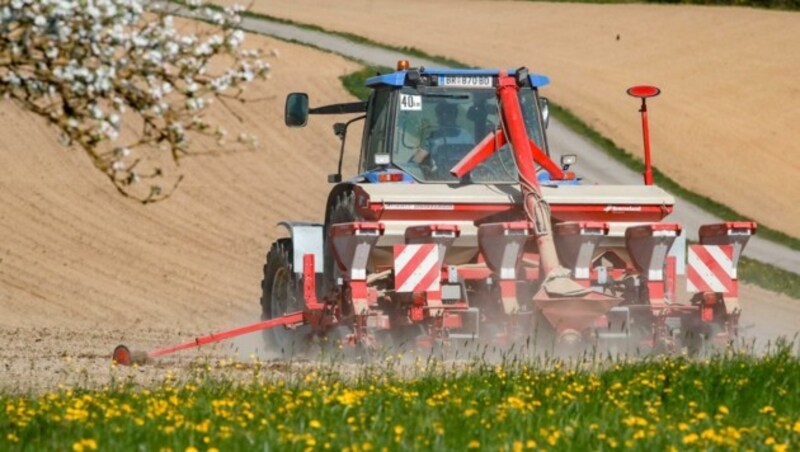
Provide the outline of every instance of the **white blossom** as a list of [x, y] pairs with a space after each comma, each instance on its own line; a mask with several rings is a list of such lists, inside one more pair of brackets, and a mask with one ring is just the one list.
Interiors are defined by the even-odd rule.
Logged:
[[[130, 167], [131, 162], [142, 162], [136, 146], [115, 146], [113, 150], [101, 151], [104, 142], [118, 140], [126, 118], [138, 116], [147, 125], [135, 142], [171, 151], [165, 154], [176, 160], [177, 148], [183, 156], [191, 133], [204, 133], [220, 139], [225, 135], [207, 123], [202, 114], [219, 94], [240, 96], [247, 82], [268, 75], [269, 64], [261, 60], [261, 51], [242, 48], [246, 34], [237, 28], [244, 8], [237, 6], [221, 9], [207, 7], [203, 0], [186, 0], [185, 4], [202, 20], [218, 25], [218, 29], [184, 34], [175, 28], [175, 20], [152, 0], [0, 0], [0, 26], [5, 31], [0, 48], [0, 94], [3, 99], [11, 99], [48, 118], [60, 130], [65, 142], [80, 145], [123, 193], [133, 183], [161, 175], [160, 163], [150, 163], [150, 172]], [[211, 62], [218, 55], [229, 65], [217, 71]], [[166, 192], [153, 185], [146, 201], [154, 194], [162, 195]], [[253, 144], [254, 138], [246, 134], [241, 140]]]

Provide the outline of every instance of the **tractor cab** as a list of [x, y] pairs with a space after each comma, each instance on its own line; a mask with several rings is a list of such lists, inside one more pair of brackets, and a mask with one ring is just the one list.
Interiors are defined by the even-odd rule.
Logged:
[[[510, 146], [502, 140], [501, 114], [496, 93], [499, 70], [442, 69], [408, 68], [407, 61], [400, 61], [396, 72], [377, 75], [367, 80], [366, 85], [373, 90], [368, 101], [333, 105], [310, 109], [305, 93], [292, 93], [287, 100], [286, 123], [290, 126], [305, 126], [308, 114], [365, 113], [355, 119], [335, 126], [334, 131], [342, 140], [342, 153], [348, 125], [363, 118], [365, 123], [357, 176], [349, 181], [357, 183], [376, 183], [391, 182], [437, 184], [513, 184], [518, 182], [518, 171]], [[548, 118], [547, 99], [539, 96], [538, 88], [549, 83], [546, 76], [526, 73], [522, 76], [518, 98], [528, 138], [549, 157], [545, 130]], [[493, 141], [494, 153], [466, 174], [457, 177], [451, 171], [476, 145], [487, 139]], [[555, 183], [562, 181], [575, 182], [564, 178], [562, 172], [554, 175], [541, 165], [537, 174], [540, 180]], [[341, 182], [341, 164], [338, 172], [331, 176], [331, 182]]]

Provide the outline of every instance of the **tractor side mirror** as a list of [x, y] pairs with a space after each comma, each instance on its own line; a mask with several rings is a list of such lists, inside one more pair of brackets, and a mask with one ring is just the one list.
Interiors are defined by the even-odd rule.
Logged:
[[285, 118], [285, 124], [289, 127], [303, 127], [307, 124], [309, 111], [309, 104], [308, 95], [305, 93], [290, 93], [286, 99], [284, 120]]
[[549, 100], [544, 97], [539, 99], [540, 104], [540, 108], [545, 129], [548, 127], [549, 121]]
[[570, 166], [574, 165], [577, 161], [577, 155], [573, 154], [566, 154], [561, 156], [561, 164], [562, 168], [564, 171], [568, 170]]

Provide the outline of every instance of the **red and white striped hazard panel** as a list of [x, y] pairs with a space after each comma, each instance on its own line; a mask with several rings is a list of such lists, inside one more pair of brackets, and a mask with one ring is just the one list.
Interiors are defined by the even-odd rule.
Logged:
[[691, 293], [702, 292], [714, 292], [735, 295], [738, 289], [736, 269], [733, 264], [733, 245], [690, 245], [688, 249], [687, 270], [687, 291]]
[[395, 291], [400, 292], [421, 292], [438, 291], [440, 286], [441, 272], [439, 265], [439, 253], [437, 244], [408, 244], [394, 246]]

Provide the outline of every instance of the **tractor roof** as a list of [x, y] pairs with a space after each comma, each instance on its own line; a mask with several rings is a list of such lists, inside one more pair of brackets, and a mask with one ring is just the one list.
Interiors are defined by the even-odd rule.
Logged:
[[[420, 68], [419, 72], [421, 76], [431, 76], [435, 77], [442, 76], [499, 76], [500, 70], [496, 69], [451, 69], [429, 68]], [[384, 85], [399, 87], [406, 85], [406, 77], [410, 70], [401, 70], [391, 73], [378, 75], [367, 79], [366, 84], [369, 87], [374, 87]], [[528, 76], [531, 86], [538, 88], [549, 84], [549, 78], [544, 75], [532, 73]], [[512, 76], [517, 73], [515, 69], [507, 70], [507, 73]]]

